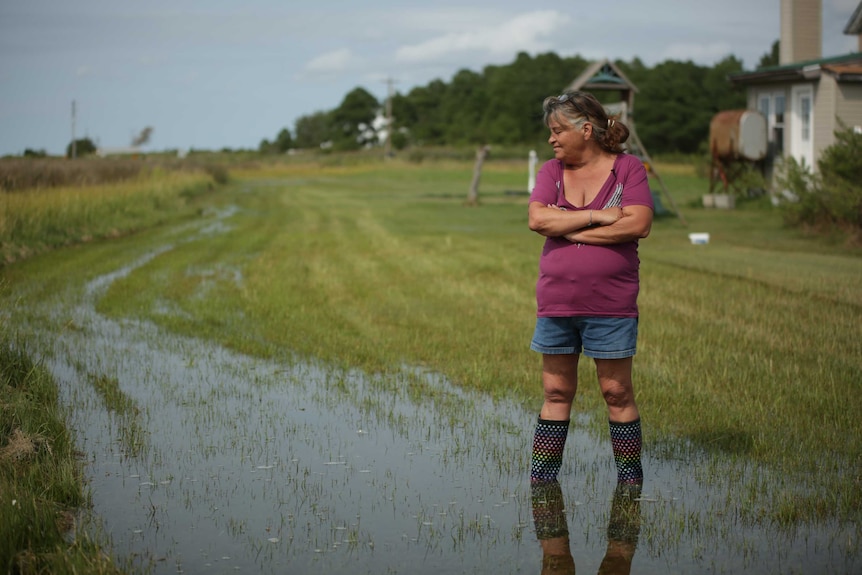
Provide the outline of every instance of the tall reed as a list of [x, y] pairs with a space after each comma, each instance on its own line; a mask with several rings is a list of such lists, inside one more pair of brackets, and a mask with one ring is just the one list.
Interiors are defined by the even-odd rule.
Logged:
[[139, 229], [150, 227], [166, 220], [168, 214], [182, 210], [187, 205], [187, 199], [211, 189], [213, 179], [204, 172], [168, 172], [157, 170], [135, 176], [124, 181], [104, 185], [72, 186], [35, 189], [11, 193], [0, 192], [0, 244], [2, 248], [2, 262], [9, 263], [60, 246], [86, 242], [100, 238], [120, 236]]

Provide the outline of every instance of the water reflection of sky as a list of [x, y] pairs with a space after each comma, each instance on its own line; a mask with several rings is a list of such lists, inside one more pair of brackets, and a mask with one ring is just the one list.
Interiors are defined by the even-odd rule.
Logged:
[[[155, 573], [541, 573], [544, 555], [534, 523], [535, 501], [526, 477], [535, 413], [454, 388], [440, 378], [417, 371], [371, 377], [307, 364], [257, 360], [202, 341], [169, 335], [146, 323], [112, 321], [96, 313], [94, 302], [110, 283], [162, 253], [158, 250], [125, 268], [94, 280], [76, 302], [45, 302], [74, 329], [40, 335], [53, 348], [45, 361], [59, 382], [81, 450], [85, 452], [94, 513], [120, 557]], [[780, 534], [733, 520], [733, 494], [719, 488], [707, 493], [696, 480], [696, 461], [664, 461], [645, 455], [646, 485], [638, 503], [636, 543], [627, 543], [635, 573], [852, 572], [862, 566], [857, 556], [845, 556], [846, 542], [857, 534], [846, 527], [807, 528]], [[615, 473], [606, 439], [592, 437], [576, 419], [567, 446], [559, 496], [573, 562], [579, 573], [597, 573], [608, 555]], [[115, 378], [140, 411], [122, 414], [108, 412], [87, 379], [92, 374]], [[410, 393], [419, 383], [427, 387], [423, 393]], [[718, 509], [728, 516], [711, 521]]]

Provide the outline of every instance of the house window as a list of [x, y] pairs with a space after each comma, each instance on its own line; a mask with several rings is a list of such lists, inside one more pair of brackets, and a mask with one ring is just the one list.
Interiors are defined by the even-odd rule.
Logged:
[[769, 154], [772, 156], [782, 156], [784, 151], [785, 93], [781, 92], [763, 93], [758, 96], [757, 101], [758, 111], [765, 117], [767, 124], [767, 137], [769, 144]]
[[783, 93], [779, 93], [774, 96], [775, 108], [774, 118], [771, 118], [772, 130], [772, 141], [777, 155], [782, 155], [784, 150], [784, 132], [785, 96]]
[[759, 101], [758, 109], [765, 118], [770, 119], [770, 97], [767, 95], [764, 96], [760, 96]]
[[801, 131], [801, 140], [804, 142], [811, 142], [811, 97], [805, 93], [800, 96]]

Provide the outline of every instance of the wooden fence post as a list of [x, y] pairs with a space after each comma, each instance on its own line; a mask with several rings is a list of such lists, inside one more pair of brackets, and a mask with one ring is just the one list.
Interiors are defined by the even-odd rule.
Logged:
[[475, 163], [473, 177], [466, 203], [471, 206], [475, 206], [479, 204], [478, 197], [478, 190], [481, 174], [482, 166], [490, 150], [490, 146], [487, 145], [480, 147], [476, 154], [476, 161]]

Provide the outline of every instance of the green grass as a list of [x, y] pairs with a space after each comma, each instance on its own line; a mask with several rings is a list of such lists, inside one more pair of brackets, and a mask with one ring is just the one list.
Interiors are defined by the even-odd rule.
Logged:
[[[542, 240], [526, 228], [526, 196], [506, 193], [526, 187], [523, 164], [489, 160], [484, 167], [479, 207], [464, 206], [472, 174], [471, 163], [450, 161], [409, 165], [398, 162], [323, 166], [294, 164], [243, 173], [238, 181], [206, 201], [241, 208], [225, 222], [231, 229], [201, 242], [181, 243], [115, 283], [97, 306], [109, 315], [151, 319], [171, 330], [211, 340], [257, 356], [281, 356], [292, 353], [373, 372], [397, 370], [406, 365], [420, 365], [441, 372], [457, 384], [515, 398], [537, 409], [540, 402], [540, 357], [527, 349], [534, 320], [534, 282]], [[857, 518], [862, 508], [862, 441], [854, 415], [862, 410], [862, 289], [860, 249], [782, 228], [780, 215], [759, 200], [727, 212], [696, 208], [709, 183], [685, 168], [657, 166], [689, 226], [672, 217], [657, 219], [650, 237], [642, 242], [641, 335], [635, 365], [636, 391], [645, 426], [647, 448], [670, 457], [685, 456], [690, 445], [708, 452], [710, 463], [699, 471], [707, 482], [739, 477], [742, 513], [750, 519], [792, 523], [798, 521]], [[123, 265], [133, 253], [169, 240], [154, 231], [135, 238], [46, 257], [5, 270], [10, 284], [31, 286], [25, 299]], [[598, 430], [605, 410], [589, 362], [583, 362], [577, 410], [595, 414]], [[768, 480], [733, 472], [751, 465], [768, 468]], [[711, 244], [691, 246], [687, 233], [709, 231]]]
[[138, 457], [147, 444], [147, 440], [145, 432], [140, 420], [140, 411], [136, 404], [127, 394], [123, 392], [117, 379], [103, 375], [89, 374], [89, 381], [102, 400], [106, 408], [114, 417], [120, 431], [120, 439], [127, 455]]
[[50, 573], [55, 574], [90, 573], [119, 573], [111, 558], [104, 554], [83, 531], [74, 533], [75, 511], [86, 503], [81, 480], [81, 465], [64, 422], [62, 410], [58, 404], [57, 389], [49, 374], [9, 340], [0, 342], [0, 464], [0, 570], [6, 573]]

